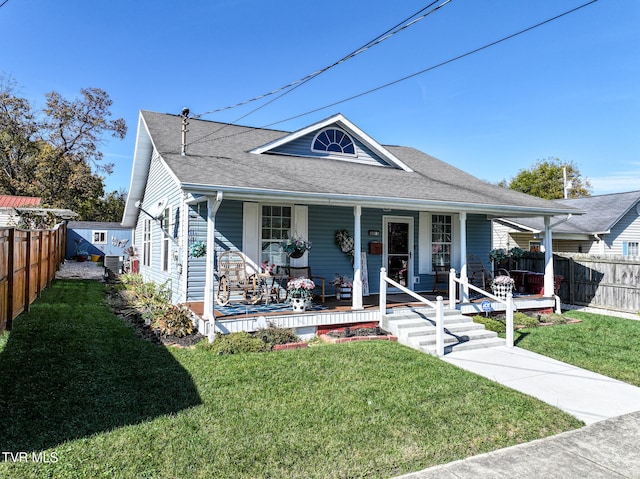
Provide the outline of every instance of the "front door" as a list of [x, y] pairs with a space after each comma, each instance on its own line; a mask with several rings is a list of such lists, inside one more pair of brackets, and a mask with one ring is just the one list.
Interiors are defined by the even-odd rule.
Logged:
[[383, 260], [387, 270], [388, 277], [405, 287], [412, 289], [413, 267], [412, 268], [413, 234], [413, 218], [409, 217], [385, 217], [384, 222], [384, 232], [385, 256]]

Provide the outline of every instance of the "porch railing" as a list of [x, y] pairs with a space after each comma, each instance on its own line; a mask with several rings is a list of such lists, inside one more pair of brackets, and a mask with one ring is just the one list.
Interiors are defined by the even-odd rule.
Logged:
[[436, 354], [439, 356], [444, 356], [444, 302], [442, 296], [438, 296], [435, 303], [425, 298], [401, 285], [387, 276], [386, 270], [383, 266], [380, 271], [380, 281], [379, 304], [381, 318], [386, 315], [387, 303], [387, 285], [390, 285], [411, 296], [417, 300], [435, 309], [436, 313]]
[[456, 282], [462, 287], [465, 296], [468, 296], [468, 288], [494, 301], [504, 304], [506, 313], [506, 347], [514, 347], [514, 335], [513, 320], [514, 312], [517, 308], [513, 301], [512, 292], [507, 293], [506, 299], [494, 295], [468, 282], [467, 278], [462, 279], [457, 277], [455, 269], [451, 268], [449, 276], [449, 303], [451, 308], [454, 309], [457, 302], [456, 289], [457, 291]]

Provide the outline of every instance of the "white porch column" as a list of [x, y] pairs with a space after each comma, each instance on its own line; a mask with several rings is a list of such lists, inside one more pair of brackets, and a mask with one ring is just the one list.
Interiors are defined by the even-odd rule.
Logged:
[[354, 277], [352, 293], [352, 310], [359, 310], [363, 309], [363, 298], [362, 300], [363, 287], [361, 273], [362, 273], [361, 254], [361, 241], [362, 237], [361, 232], [361, 206], [357, 204], [354, 208]]
[[554, 275], [553, 260], [552, 237], [552, 233], [549, 216], [544, 216], [545, 234], [544, 238], [545, 252], [544, 288], [543, 293], [545, 297], [554, 296]]
[[460, 279], [465, 285], [462, 289], [461, 293], [461, 302], [467, 302], [469, 299], [469, 289], [466, 285], [468, 283], [467, 260], [466, 235], [466, 224], [467, 216], [466, 212], [459, 212], [460, 232]]
[[207, 241], [205, 282], [203, 319], [211, 321], [209, 332], [209, 340], [212, 340], [215, 334], [215, 328], [214, 321], [215, 317], [214, 310], [214, 283], [215, 261], [215, 217], [223, 198], [223, 192], [218, 192], [216, 198], [207, 197]]

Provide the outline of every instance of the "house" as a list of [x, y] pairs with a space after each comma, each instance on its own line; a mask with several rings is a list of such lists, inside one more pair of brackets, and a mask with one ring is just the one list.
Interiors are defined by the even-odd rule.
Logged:
[[72, 258], [81, 251], [88, 255], [101, 256], [116, 256], [124, 258], [125, 253], [125, 249], [131, 246], [133, 233], [131, 228], [123, 227], [120, 223], [116, 222], [74, 221], [70, 221], [67, 225], [67, 239], [65, 251], [65, 257], [68, 259]]
[[[554, 227], [552, 248], [556, 252], [607, 255], [640, 256], [640, 191], [627, 192], [584, 197], [572, 199], [557, 200], [558, 203], [584, 211], [584, 215], [572, 216]], [[493, 248], [508, 248], [519, 247], [528, 251], [536, 251], [541, 249], [545, 233], [543, 219], [534, 217], [508, 217], [494, 220]]]
[[[492, 185], [412, 147], [382, 145], [340, 113], [293, 132], [248, 127], [187, 118], [183, 116], [142, 111], [139, 117], [131, 180], [122, 225], [134, 229], [134, 242], [140, 252], [140, 273], [148, 280], [170, 286], [174, 303], [204, 301], [202, 332], [222, 327], [215, 319], [216, 270], [219, 253], [228, 250], [241, 251], [256, 272], [263, 261], [311, 267], [314, 275], [332, 278], [337, 272], [353, 277], [352, 311], [362, 310], [363, 293], [376, 294], [380, 288], [380, 269], [385, 267], [390, 278], [413, 291], [431, 291], [435, 272], [454, 268], [466, 279], [466, 257], [471, 253], [485, 258], [491, 247], [491, 218], [510, 216], [543, 216], [548, 224], [555, 217], [580, 212], [573, 208]], [[280, 240], [296, 235], [312, 242], [312, 249], [296, 260], [282, 254]], [[353, 263], [336, 242], [337, 231], [346, 231], [353, 240]], [[205, 257], [190, 256], [190, 246], [202, 241], [208, 245]], [[549, 256], [545, 278], [548, 292], [553, 290], [553, 264]]]

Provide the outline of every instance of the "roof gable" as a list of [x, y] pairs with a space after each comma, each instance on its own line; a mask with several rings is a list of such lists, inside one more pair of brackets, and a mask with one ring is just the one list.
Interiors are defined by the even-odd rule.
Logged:
[[[326, 119], [279, 138], [250, 151], [254, 154], [273, 154], [297, 156], [329, 158], [342, 161], [397, 168], [411, 173], [412, 169], [341, 114], [336, 114]], [[347, 145], [351, 142], [354, 148], [343, 151], [339, 151], [340, 142]], [[338, 131], [339, 139], [327, 138], [326, 131], [328, 131], [330, 136], [332, 131]], [[326, 144], [332, 141], [333, 150], [331, 147], [324, 149], [319, 145]]]
[[[596, 234], [607, 233], [633, 208], [640, 203], [640, 191], [626, 192], [584, 197], [572, 199], [555, 200], [559, 203], [582, 210], [585, 214], [578, 216], [573, 216], [567, 221], [559, 225], [554, 231], [565, 233], [577, 233]], [[544, 230], [544, 224], [542, 218], [502, 218], [510, 224], [518, 226], [534, 232], [540, 232]]]

